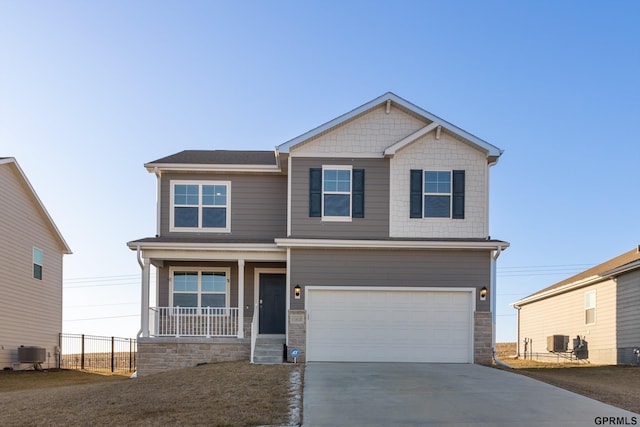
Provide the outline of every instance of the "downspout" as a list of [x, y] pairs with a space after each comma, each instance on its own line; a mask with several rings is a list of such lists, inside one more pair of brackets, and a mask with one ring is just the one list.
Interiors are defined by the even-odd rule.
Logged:
[[496, 268], [497, 260], [500, 255], [502, 251], [502, 247], [498, 246], [496, 251], [492, 254], [491, 271], [491, 301], [492, 323], [492, 348], [493, 358], [496, 364], [507, 368], [512, 369], [511, 366], [503, 362], [497, 357], [496, 350], [496, 295]]

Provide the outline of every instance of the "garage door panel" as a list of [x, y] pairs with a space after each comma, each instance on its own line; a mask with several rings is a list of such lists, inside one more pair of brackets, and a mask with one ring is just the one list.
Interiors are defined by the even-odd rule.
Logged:
[[427, 290], [401, 291], [310, 289], [308, 295], [309, 322], [307, 328], [307, 361], [437, 362], [469, 363], [471, 351], [472, 298], [470, 292], [431, 291]]

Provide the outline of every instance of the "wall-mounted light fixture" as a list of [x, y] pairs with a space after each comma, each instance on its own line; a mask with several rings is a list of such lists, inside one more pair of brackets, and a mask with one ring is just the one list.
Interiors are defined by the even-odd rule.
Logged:
[[480, 299], [481, 301], [485, 301], [487, 296], [488, 291], [486, 287], [483, 287], [480, 291]]
[[296, 285], [294, 288], [294, 295], [295, 299], [300, 299], [301, 297], [301, 289], [300, 285]]

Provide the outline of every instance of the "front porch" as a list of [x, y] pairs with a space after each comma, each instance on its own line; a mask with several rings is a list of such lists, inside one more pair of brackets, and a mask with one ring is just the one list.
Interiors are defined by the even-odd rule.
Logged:
[[219, 337], [229, 337], [244, 338], [244, 319], [239, 319], [239, 308], [217, 308], [207, 307], [203, 308], [183, 307], [150, 307], [149, 314], [150, 325], [149, 337], [202, 337], [206, 338]]

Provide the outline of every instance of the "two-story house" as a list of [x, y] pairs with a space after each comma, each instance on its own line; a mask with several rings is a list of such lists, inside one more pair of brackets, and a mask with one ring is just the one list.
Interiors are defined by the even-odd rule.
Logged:
[[63, 309], [63, 258], [65, 254], [71, 254], [71, 250], [15, 158], [11, 157], [0, 157], [0, 290], [2, 297], [0, 313], [0, 369], [32, 369], [34, 365], [40, 363], [43, 368], [54, 368], [59, 366], [59, 336], [62, 331]]
[[[171, 367], [191, 366], [202, 362], [241, 359], [282, 360], [280, 355], [299, 361], [353, 361], [491, 363], [495, 324], [495, 262], [508, 243], [489, 238], [489, 171], [503, 151], [390, 92], [269, 151], [185, 151], [145, 164], [146, 168], [157, 176], [158, 222], [157, 236], [127, 243], [137, 254], [142, 270], [142, 326], [138, 343], [140, 376]], [[155, 306], [149, 306], [151, 264], [156, 267]], [[269, 342], [278, 350], [268, 359]]]

